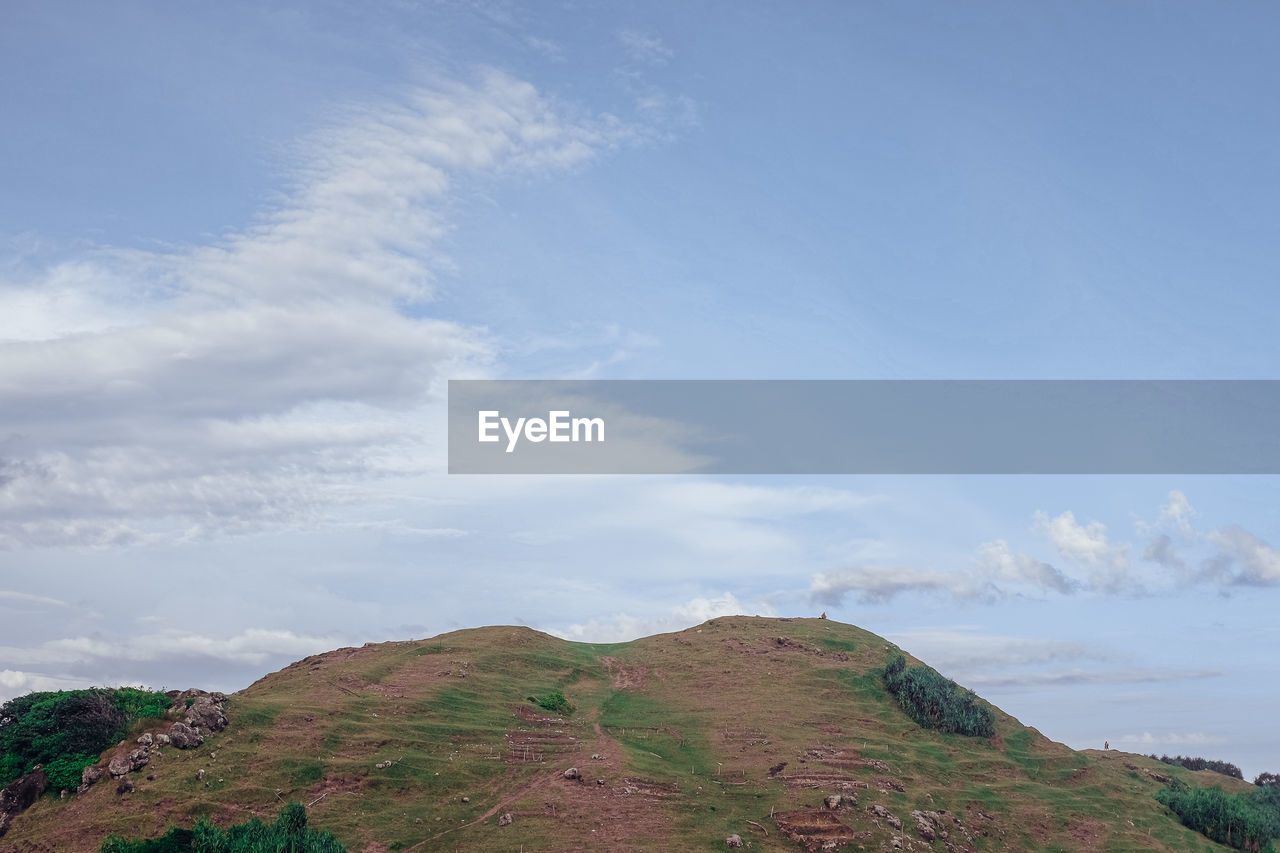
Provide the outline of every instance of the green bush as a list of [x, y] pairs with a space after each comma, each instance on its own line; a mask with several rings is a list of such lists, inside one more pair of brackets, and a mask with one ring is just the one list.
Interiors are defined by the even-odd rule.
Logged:
[[1229, 762], [1181, 755], [1171, 757], [1167, 755], [1157, 756], [1153, 753], [1147, 756], [1157, 761], [1195, 771], [1208, 770], [1230, 777], [1243, 780], [1243, 773], [1239, 767]]
[[56, 792], [64, 789], [74, 791], [80, 784], [84, 768], [96, 763], [99, 757], [98, 753], [85, 753], [76, 755], [63, 755], [44, 764], [43, 769], [49, 780], [49, 791]]
[[553, 690], [540, 698], [529, 696], [528, 700], [548, 711], [568, 716], [574, 712], [574, 707], [559, 690]]
[[44, 765], [51, 778], [51, 790], [79, 785], [79, 771], [105, 749], [123, 737], [136, 719], [146, 716], [160, 716], [169, 708], [169, 701], [165, 694], [133, 688], [90, 688], [78, 690], [29, 693], [0, 705], [0, 787], [31, 771], [38, 764]]
[[161, 838], [146, 840], [128, 840], [115, 835], [107, 837], [100, 849], [102, 853], [345, 853], [345, 849], [330, 832], [308, 829], [305, 807], [293, 802], [283, 808], [273, 824], [268, 825], [255, 818], [222, 831], [206, 818], [202, 818], [191, 830], [172, 827]]
[[994, 716], [991, 710], [980, 702], [972, 691], [966, 690], [927, 666], [907, 667], [905, 657], [897, 654], [886, 666], [883, 677], [887, 690], [896, 698], [903, 709], [922, 727], [977, 737], [990, 737], [994, 735]]
[[1264, 799], [1246, 794], [1229, 795], [1216, 787], [1177, 791], [1167, 788], [1156, 793], [1154, 798], [1174, 812], [1185, 826], [1198, 832], [1211, 840], [1237, 849], [1249, 851], [1273, 851], [1270, 841], [1280, 835], [1280, 813]]

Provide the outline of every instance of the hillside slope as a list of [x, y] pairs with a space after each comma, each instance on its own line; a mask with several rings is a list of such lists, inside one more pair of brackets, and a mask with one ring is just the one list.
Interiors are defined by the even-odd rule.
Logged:
[[[227, 699], [228, 728], [194, 750], [162, 749], [123, 795], [109, 781], [62, 800], [48, 796], [17, 818], [0, 851], [96, 851], [106, 833], [157, 836], [172, 821], [187, 826], [206, 813], [220, 824], [274, 815], [285, 800], [306, 803], [312, 825], [332, 830], [353, 850], [723, 850], [734, 833], [754, 850], [793, 851], [838, 842], [846, 850], [1001, 850], [1214, 851], [1224, 849], [1187, 830], [1151, 797], [1167, 776], [1243, 790], [1249, 786], [1209, 772], [1193, 773], [1128, 753], [1075, 752], [996, 710], [996, 736], [982, 740], [921, 729], [884, 690], [879, 671], [897, 647], [872, 634], [831, 620], [728, 617], [679, 632], [618, 644], [573, 644], [526, 628], [498, 627], [460, 631], [425, 640], [342, 649], [296, 662]], [[529, 700], [552, 700], [557, 690], [575, 707], [571, 714], [552, 712]], [[823, 808], [833, 793], [845, 799], [836, 809]]]

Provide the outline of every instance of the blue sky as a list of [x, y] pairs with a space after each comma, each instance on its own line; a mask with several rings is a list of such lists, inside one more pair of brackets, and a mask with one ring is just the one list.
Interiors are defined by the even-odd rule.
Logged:
[[731, 612], [830, 615], [886, 635], [1049, 735], [1072, 745], [1202, 754], [1237, 762], [1251, 775], [1280, 768], [1280, 742], [1267, 709], [1277, 702], [1278, 489], [1274, 477], [451, 478], [444, 474], [444, 380], [457, 378], [1275, 378], [1277, 199], [1275, 11], [1260, 4], [879, 4], [438, 2], [181, 5], [8, 3], [0, 23], [0, 689], [0, 695], [104, 681], [234, 689], [311, 651], [487, 624], [520, 623], [581, 639], [625, 639]]

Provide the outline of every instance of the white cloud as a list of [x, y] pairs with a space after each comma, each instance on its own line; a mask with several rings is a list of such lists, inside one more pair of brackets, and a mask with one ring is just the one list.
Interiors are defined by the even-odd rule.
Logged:
[[1258, 537], [1238, 526], [1232, 525], [1208, 534], [1208, 540], [1218, 548], [1218, 553], [1205, 562], [1204, 576], [1208, 579], [1224, 585], [1264, 586], [1280, 583], [1280, 552]]
[[71, 637], [48, 641], [29, 649], [6, 648], [0, 650], [6, 658], [20, 660], [32, 665], [65, 667], [72, 664], [94, 661], [128, 663], [206, 659], [238, 664], [261, 664], [274, 657], [285, 656], [296, 659], [343, 645], [347, 638], [333, 635], [317, 636], [299, 634], [289, 630], [250, 628], [230, 636], [217, 636], [174, 630], [111, 639], [86, 636]]
[[1114, 545], [1107, 540], [1106, 526], [1097, 520], [1082, 526], [1069, 509], [1056, 517], [1050, 518], [1045, 512], [1037, 511], [1034, 516], [1036, 529], [1046, 535], [1063, 557], [1086, 564], [1121, 569], [1128, 565], [1128, 544]]
[[904, 566], [878, 565], [860, 565], [814, 574], [809, 591], [811, 601], [830, 606], [839, 606], [850, 593], [858, 594], [859, 600], [868, 603], [884, 603], [904, 592], [942, 592], [961, 598], [1000, 598], [1003, 594], [998, 587], [967, 572], [950, 572]]
[[1144, 732], [1140, 734], [1126, 734], [1117, 739], [1117, 743], [1145, 746], [1165, 745], [1176, 746], [1191, 746], [1214, 745], [1226, 743], [1226, 739], [1220, 736], [1207, 734], [1200, 732], [1178, 733], [1166, 733], [1155, 735], [1150, 732]]
[[1101, 661], [1110, 659], [1112, 655], [1108, 650], [1078, 641], [985, 633], [973, 626], [930, 627], [887, 633], [886, 637], [936, 668], [944, 671], [975, 675], [993, 668], [1021, 666], [1084, 660]]
[[408, 92], [395, 102], [349, 109], [336, 123], [297, 145], [290, 190], [252, 226], [205, 245], [150, 251], [103, 249], [0, 289], [0, 549], [68, 545], [98, 548], [324, 521], [329, 505], [363, 498], [375, 478], [439, 469], [442, 419], [437, 413], [443, 377], [482, 373], [496, 349], [484, 331], [422, 315], [437, 271], [450, 265], [439, 249], [451, 201], [461, 180], [550, 173], [579, 167], [607, 149], [639, 138], [635, 130], [612, 116], [584, 116], [543, 96], [531, 84], [485, 69], [472, 84], [450, 81]]
[[[91, 686], [95, 686], [80, 678], [59, 676], [11, 669], [0, 670], [0, 703], [27, 693], [73, 689]], [[120, 686], [118, 685], [96, 685], [100, 686]]]
[[660, 633], [678, 631], [718, 617], [740, 615], [777, 616], [776, 612], [769, 604], [759, 601], [743, 604], [731, 591], [712, 598], [696, 598], [672, 608], [668, 614], [655, 617], [635, 617], [623, 612], [603, 620], [593, 619], [581, 624], [572, 624], [564, 628], [543, 628], [546, 632], [569, 640], [585, 642], [621, 642]]
[[979, 546], [977, 558], [978, 571], [993, 579], [1016, 583], [1026, 582], [1043, 589], [1050, 589], [1068, 595], [1079, 588], [1079, 584], [1051, 565], [1023, 553], [1015, 553], [1005, 541], [997, 540]]
[[1191, 522], [1198, 514], [1184, 494], [1177, 490], [1171, 490], [1166, 505], [1162, 507], [1156, 522], [1156, 526], [1166, 526], [1171, 528], [1181, 535], [1184, 539], [1195, 539], [1196, 533]]
[[1068, 510], [1053, 518], [1038, 510], [1034, 515], [1035, 528], [1046, 536], [1063, 558], [1093, 568], [1088, 585], [1095, 590], [1106, 592], [1138, 592], [1142, 589], [1137, 580], [1129, 575], [1129, 543], [1113, 544], [1108, 540], [1106, 527], [1102, 522], [1092, 521], [1085, 525], [1079, 524], [1072, 511]]

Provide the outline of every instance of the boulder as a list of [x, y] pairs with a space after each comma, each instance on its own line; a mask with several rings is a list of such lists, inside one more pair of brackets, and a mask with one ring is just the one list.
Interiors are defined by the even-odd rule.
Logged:
[[137, 770], [149, 763], [148, 753], [146, 747], [140, 747], [131, 752], [113, 757], [108, 763], [107, 770], [112, 776], [120, 777]]
[[155, 736], [156, 743], [160, 745], [170, 744], [170, 738], [168, 734], [160, 733]]
[[77, 794], [83, 794], [94, 784], [100, 780], [105, 774], [103, 768], [96, 766], [88, 766], [83, 769], [81, 783], [77, 790]]
[[499, 819], [498, 824], [500, 826], [506, 826], [511, 824], [513, 819], [512, 814], [508, 812], [503, 814]]
[[49, 782], [47, 775], [38, 768], [0, 790], [0, 836], [4, 835], [13, 819], [32, 804], [47, 790]]
[[154, 738], [152, 733], [146, 732], [138, 738], [136, 741], [139, 745], [150, 746], [154, 744]]
[[227, 721], [220, 702], [215, 702], [211, 696], [197, 696], [191, 706], [186, 709], [184, 722], [201, 733], [212, 733], [221, 731], [226, 727]]
[[744, 845], [742, 838], [737, 834], [732, 834], [725, 839], [726, 846], [730, 848], [742, 848]]
[[939, 831], [941, 816], [938, 812], [917, 810], [911, 812], [911, 816], [916, 822], [917, 832], [924, 841], [931, 844], [940, 834], [945, 838], [947, 833]]
[[834, 810], [839, 808], [842, 802], [842, 796], [838, 794], [834, 794], [826, 797], [824, 801], [824, 805], [828, 809]]
[[581, 775], [577, 767], [572, 767], [566, 770], [563, 773], [564, 778], [573, 780], [580, 779]]
[[883, 806], [878, 804], [867, 807], [867, 811], [880, 818], [885, 820], [896, 830], [901, 831], [903, 825], [901, 820], [890, 812]]
[[196, 747], [203, 743], [204, 737], [182, 721], [172, 724], [168, 732], [170, 743], [178, 749], [188, 749]]

